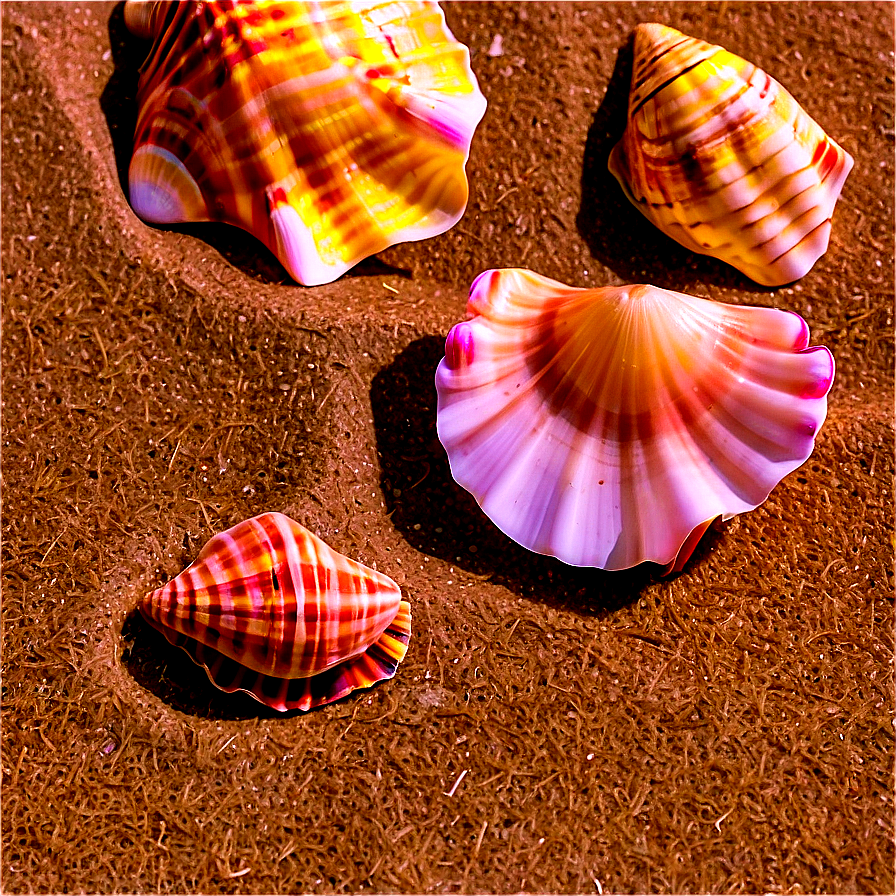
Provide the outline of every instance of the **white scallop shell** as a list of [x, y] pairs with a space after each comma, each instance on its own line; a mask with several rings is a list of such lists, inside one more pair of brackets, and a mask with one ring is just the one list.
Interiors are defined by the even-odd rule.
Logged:
[[756, 508], [782, 478], [807, 460], [826, 413], [826, 397], [834, 375], [833, 357], [825, 347], [808, 348], [808, 327], [797, 314], [773, 309], [731, 306], [643, 285], [584, 290], [572, 288], [523, 269], [484, 272], [472, 285], [467, 320], [452, 328], [436, 376], [439, 437], [449, 456], [452, 474], [500, 529], [523, 546], [573, 565], [622, 570], [648, 560], [680, 567], [711, 520]]

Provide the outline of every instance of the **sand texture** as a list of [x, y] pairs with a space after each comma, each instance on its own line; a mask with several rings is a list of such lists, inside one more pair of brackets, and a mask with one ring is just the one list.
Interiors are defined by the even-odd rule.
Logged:
[[[126, 33], [120, 3], [2, 3], [2, 387], [3, 540], [2, 891], [8, 893], [701, 893], [893, 893], [893, 800], [893, 5], [888, 3], [447, 3], [448, 25], [467, 46], [488, 107], [468, 160], [471, 200], [461, 223], [439, 238], [392, 247], [326, 287], [298, 287], [260, 242], [228, 226], [148, 227], [131, 212], [124, 184], [133, 134], [137, 73], [146, 45]], [[757, 509], [713, 529], [682, 574], [663, 580], [652, 567], [614, 574], [568, 567], [510, 543], [452, 480], [436, 432], [434, 375], [450, 325], [463, 318], [469, 283], [485, 268], [522, 266], [579, 287], [642, 281], [723, 301], [793, 309], [836, 357], [837, 372], [815, 454]], [[693, 255], [657, 232], [629, 205], [605, 164], [622, 130], [634, 25], [661, 21], [745, 56], [775, 76], [856, 160], [835, 213], [831, 247], [804, 279], [783, 289], [762, 289], [723, 263]], [[243, 696], [227, 696], [132, 612], [140, 596], [184, 569], [212, 534], [267, 509], [287, 512], [340, 551], [393, 576], [413, 605], [414, 633], [396, 678], [315, 712], [280, 715]], [[487, 53], [501, 34], [504, 55]]]

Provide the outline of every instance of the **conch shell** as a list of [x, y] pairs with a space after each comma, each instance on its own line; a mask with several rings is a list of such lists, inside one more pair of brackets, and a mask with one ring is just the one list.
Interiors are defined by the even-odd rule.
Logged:
[[578, 290], [523, 269], [486, 271], [473, 282], [465, 320], [451, 328], [436, 376], [438, 437], [447, 451], [454, 479], [474, 496], [485, 513], [503, 532], [528, 549], [577, 565], [619, 570], [650, 560], [678, 571], [711, 521], [757, 507], [777, 483], [808, 458], [826, 414], [826, 399], [834, 373], [833, 357], [825, 347], [808, 347], [809, 328], [798, 314], [767, 308], [733, 306], [644, 285]]
[[129, 174], [130, 201], [139, 217], [156, 224], [220, 220], [240, 227], [262, 239], [296, 281], [309, 285], [331, 282], [361, 260], [397, 242], [426, 239], [450, 229], [464, 213], [468, 196], [465, 166], [473, 133], [487, 106], [471, 70], [468, 49], [455, 41], [436, 2], [225, 2], [221, 0], [178, 2], [127, 0], [124, 19], [136, 34], [155, 39], [138, 84], [139, 113]]
[[225, 692], [243, 691], [275, 710], [308, 709], [335, 701], [358, 689], [392, 677], [407, 651], [411, 628], [410, 606], [392, 579], [340, 554], [286, 515], [268, 512], [243, 522], [210, 539], [192, 564], [168, 584], [146, 596], [138, 605], [139, 612], [174, 645], [183, 648], [207, 673], [213, 684]]
[[745, 60], [723, 49], [659, 24], [641, 24], [635, 30], [633, 74], [625, 133], [611, 154], [608, 165], [632, 203], [663, 232], [690, 250], [726, 261], [759, 284], [780, 286], [804, 276], [828, 247], [832, 213], [854, 160], [819, 127], [777, 81]]

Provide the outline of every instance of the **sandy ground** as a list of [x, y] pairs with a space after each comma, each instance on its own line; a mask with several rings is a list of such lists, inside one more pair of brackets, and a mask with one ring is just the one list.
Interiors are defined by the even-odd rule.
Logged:
[[[327, 287], [297, 287], [262, 245], [227, 227], [148, 228], [131, 213], [120, 179], [128, 163], [141, 44], [128, 36], [116, 4], [2, 4], [3, 294], [3, 892], [287, 893], [292, 892], [654, 892], [893, 893], [892, 745], [893, 371], [893, 5], [877, 3], [463, 4], [446, 7], [450, 28], [468, 47], [489, 107], [467, 165], [472, 194], [466, 217], [442, 238], [391, 248]], [[521, 265], [576, 286], [643, 281], [724, 301], [789, 308], [801, 314], [838, 363], [828, 416], [813, 456], [758, 509], [716, 528], [681, 575], [663, 581], [653, 568], [615, 574], [570, 568], [509, 543], [451, 480], [435, 431], [434, 373], [448, 328], [463, 316], [468, 285], [482, 269]], [[720, 262], [694, 256], [650, 228], [627, 203], [604, 165], [621, 130], [632, 27], [653, 19], [726, 46], [777, 77], [857, 160], [836, 212], [830, 250], [804, 279], [784, 289], [763, 290]], [[212, 689], [203, 673], [132, 615], [138, 596], [184, 568], [213, 533], [264, 510], [284, 510], [345, 553], [391, 574], [414, 605], [411, 651], [394, 680], [311, 714], [280, 715]], [[504, 55], [486, 54], [499, 33]]]

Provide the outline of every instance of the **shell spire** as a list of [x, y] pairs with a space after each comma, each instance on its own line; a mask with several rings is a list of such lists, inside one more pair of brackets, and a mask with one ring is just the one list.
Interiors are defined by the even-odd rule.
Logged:
[[179, 2], [128, 0], [124, 16], [137, 35], [155, 37], [138, 84], [139, 111], [129, 175], [130, 202], [140, 218], [159, 225], [214, 220], [239, 226], [263, 240], [295, 280], [310, 286], [330, 282], [365, 258], [397, 242], [429, 238], [450, 229], [462, 216], [469, 196], [465, 168], [472, 137], [487, 105], [469, 65], [469, 51], [448, 31], [442, 11], [435, 2], [233, 2], [214, 0]]
[[690, 250], [722, 259], [762, 285], [779, 286], [804, 276], [828, 247], [833, 211], [854, 160], [820, 128], [778, 82], [749, 62], [718, 46], [693, 38], [661, 24], [640, 24], [635, 31], [633, 71], [625, 133], [610, 155], [609, 166], [631, 202], [663, 232]]
[[485, 513], [502, 531], [529, 550], [554, 556], [569, 564], [616, 570], [651, 561], [679, 570], [712, 520], [758, 507], [780, 480], [807, 460], [826, 414], [826, 399], [834, 374], [833, 357], [825, 347], [808, 347], [809, 328], [797, 314], [774, 309], [731, 306], [646, 285], [576, 289], [525, 270], [495, 270], [480, 275], [472, 286], [467, 318], [448, 333], [445, 356], [436, 373], [438, 437], [447, 451], [454, 479], [474, 496]]
[[145, 39], [151, 39], [156, 36], [167, 14], [172, 2], [178, 2], [178, 0], [126, 0], [124, 7], [124, 17], [127, 28], [138, 37]]
[[395, 583], [388, 577], [338, 553], [299, 524], [281, 513], [264, 513], [213, 537], [188, 568], [165, 586], [147, 595], [138, 605], [141, 614], [175, 646], [182, 647], [220, 689], [229, 692], [241, 690], [276, 710], [308, 709], [339, 699], [352, 691], [392, 676], [406, 653], [410, 635], [410, 607]]

